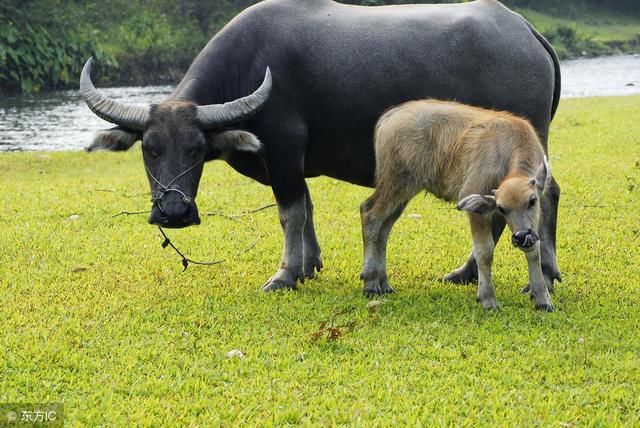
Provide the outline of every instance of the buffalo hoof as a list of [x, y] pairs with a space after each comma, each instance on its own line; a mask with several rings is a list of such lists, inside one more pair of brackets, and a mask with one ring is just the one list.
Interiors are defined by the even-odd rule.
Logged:
[[262, 290], [266, 292], [281, 290], [297, 290], [297, 280], [303, 283], [304, 281], [304, 276], [302, 272], [301, 272], [296, 275], [292, 274], [286, 269], [281, 269], [262, 286]]
[[316, 272], [320, 272], [323, 266], [323, 264], [319, 254], [314, 256], [309, 257], [305, 257], [304, 264], [304, 272], [305, 278], [312, 279], [316, 277]]
[[[528, 282], [521, 290], [522, 293], [525, 294], [530, 294], [531, 290], [530, 285]], [[552, 284], [547, 284], [547, 289], [549, 293], [553, 293], [555, 292], [555, 288], [553, 284], [551, 283]]]
[[547, 312], [554, 312], [555, 310], [554, 306], [550, 303], [544, 303], [540, 304], [536, 304], [534, 309]]
[[472, 267], [467, 267], [467, 264], [466, 264], [460, 268], [456, 269], [444, 276], [443, 280], [451, 283], [463, 285], [470, 284], [476, 282], [478, 278], [477, 273]]

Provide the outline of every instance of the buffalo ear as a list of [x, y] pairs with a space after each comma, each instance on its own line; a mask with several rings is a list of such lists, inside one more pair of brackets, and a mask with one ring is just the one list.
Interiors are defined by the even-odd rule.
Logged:
[[224, 154], [233, 151], [240, 151], [258, 153], [262, 151], [263, 145], [255, 135], [249, 132], [238, 130], [231, 130], [218, 133], [213, 132], [207, 133], [207, 141], [211, 147], [211, 148]]
[[138, 132], [128, 130], [118, 126], [116, 127], [101, 131], [96, 134], [92, 143], [85, 149], [90, 152], [102, 150], [111, 151], [124, 151], [129, 149], [133, 146], [135, 142], [141, 139], [141, 134]]
[[490, 195], [485, 195], [473, 194], [464, 198], [458, 202], [457, 207], [460, 210], [478, 214], [484, 214], [488, 213], [492, 211], [496, 208], [496, 201], [495, 197]]

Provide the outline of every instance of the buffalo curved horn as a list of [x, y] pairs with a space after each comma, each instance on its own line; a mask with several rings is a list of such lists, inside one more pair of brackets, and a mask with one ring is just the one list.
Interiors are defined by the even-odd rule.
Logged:
[[258, 111], [266, 102], [270, 94], [272, 86], [271, 68], [267, 67], [264, 79], [261, 85], [256, 91], [249, 95], [223, 104], [215, 104], [200, 106], [197, 107], [197, 118], [204, 129], [224, 127], [247, 119]]
[[82, 71], [80, 81], [80, 92], [82, 97], [92, 112], [102, 119], [128, 129], [140, 131], [144, 130], [149, 117], [150, 106], [136, 106], [123, 104], [109, 98], [96, 89], [91, 80], [90, 74], [93, 63], [93, 57], [90, 57], [85, 64]]

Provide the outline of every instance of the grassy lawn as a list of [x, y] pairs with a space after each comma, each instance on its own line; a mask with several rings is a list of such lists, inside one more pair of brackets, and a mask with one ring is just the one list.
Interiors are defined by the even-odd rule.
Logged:
[[[208, 260], [235, 255], [260, 237], [253, 249], [214, 267], [191, 266], [182, 274], [179, 257], [170, 249], [162, 249], [159, 230], [146, 224], [146, 215], [112, 216], [120, 212], [149, 209], [148, 187], [137, 147], [127, 154], [21, 153], [0, 155], [0, 220], [4, 226], [0, 242], [0, 402], [64, 402], [67, 419], [74, 425], [229, 425], [346, 424], [378, 426], [400, 423], [431, 425], [576, 426], [639, 426], [640, 420], [640, 97], [564, 99], [552, 128], [551, 163], [562, 190], [558, 252], [564, 279], [553, 296], [557, 313], [536, 313], [530, 300], [519, 292], [527, 279], [525, 258], [504, 239], [495, 256], [495, 279], [501, 311], [485, 313], [475, 301], [475, 287], [448, 285], [438, 279], [465, 259], [471, 246], [466, 216], [431, 197], [416, 197], [396, 227], [389, 243], [389, 275], [398, 292], [370, 314], [358, 278], [362, 257], [358, 205], [372, 191], [325, 178], [310, 180], [325, 269], [296, 292], [263, 293], [258, 289], [275, 270], [283, 244], [274, 208], [233, 220], [219, 215], [203, 216], [202, 226], [168, 233], [174, 243], [192, 259]], [[273, 202], [270, 190], [236, 173], [220, 162], [207, 164], [198, 198], [201, 212], [238, 214]], [[333, 322], [343, 333], [337, 340], [310, 340], [323, 321]], [[225, 357], [232, 348], [244, 351], [245, 359]]]

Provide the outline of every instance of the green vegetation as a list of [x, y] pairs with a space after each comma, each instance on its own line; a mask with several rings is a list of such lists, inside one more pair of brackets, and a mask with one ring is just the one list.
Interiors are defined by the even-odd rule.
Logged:
[[250, 0], [184, 0], [180, 1], [158, 0], [111, 0], [103, 2], [70, 2], [62, 0], [0, 0], [0, 90], [20, 89], [26, 92], [37, 91], [42, 88], [51, 89], [76, 85], [84, 61], [91, 55], [96, 57], [103, 85], [129, 84], [174, 83], [179, 79], [195, 56], [218, 29], [240, 10], [255, 2]]
[[[260, 236], [255, 248], [215, 267], [191, 266], [182, 274], [179, 257], [170, 249], [162, 249], [159, 230], [146, 224], [145, 215], [112, 216], [120, 212], [149, 209], [147, 184], [138, 147], [127, 153], [13, 153], [0, 155], [0, 220], [4, 226], [0, 249], [0, 402], [63, 402], [71, 425], [228, 425], [349, 424], [371, 426], [406, 424], [473, 426], [638, 426], [640, 422], [640, 223], [640, 97], [563, 100], [552, 128], [551, 162], [562, 189], [558, 251], [564, 278], [553, 297], [557, 313], [536, 313], [529, 298], [519, 293], [527, 278], [525, 258], [504, 239], [498, 247], [494, 274], [501, 311], [485, 313], [475, 301], [474, 287], [445, 284], [437, 279], [464, 260], [471, 245], [465, 215], [429, 196], [414, 199], [401, 220], [390, 237], [389, 275], [399, 294], [387, 297], [380, 306], [369, 309], [358, 279], [361, 257], [358, 205], [372, 191], [325, 178], [308, 180], [316, 203], [317, 229], [324, 253], [325, 271], [295, 292], [262, 293], [258, 288], [274, 271], [279, 260], [282, 236], [274, 208], [232, 220], [220, 215], [204, 216], [201, 227], [167, 231], [173, 242], [191, 258], [201, 260], [223, 258], [242, 251]], [[198, 201], [202, 212], [234, 214], [271, 203], [270, 190], [230, 170], [220, 161], [206, 165]], [[225, 358], [232, 349], [242, 350], [246, 358]], [[340, 329], [335, 340], [328, 339], [331, 325]]]
[[619, 12], [590, 9], [584, 10], [580, 13], [570, 13], [555, 15], [529, 9], [516, 8], [516, 10], [532, 23], [553, 45], [560, 58], [564, 59], [582, 55], [603, 55], [610, 54], [640, 52], [640, 18]]
[[[101, 2], [71, 2], [60, 0], [0, 0], [0, 91], [21, 90], [26, 92], [75, 86], [84, 61], [91, 54], [98, 59], [100, 85], [176, 83], [195, 56], [221, 27], [242, 9], [257, 2], [253, 0], [112, 0]], [[504, 0], [505, 4], [515, 8], [538, 27], [555, 46], [561, 58], [629, 52], [640, 52], [640, 4], [634, 0], [603, 1], [589, 0]], [[406, 0], [357, 0], [344, 2], [372, 5], [414, 2]], [[440, 2], [453, 0], [433, 0]]]

